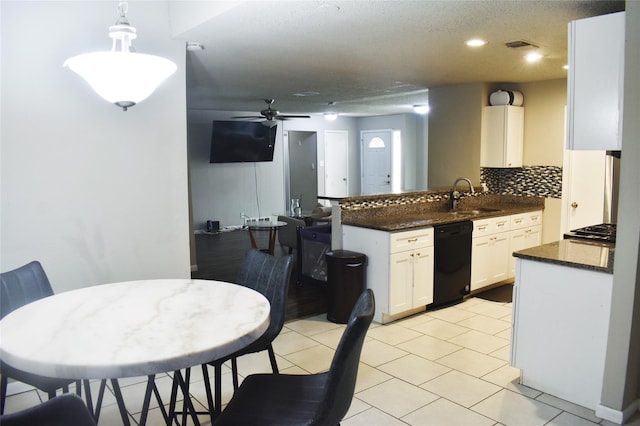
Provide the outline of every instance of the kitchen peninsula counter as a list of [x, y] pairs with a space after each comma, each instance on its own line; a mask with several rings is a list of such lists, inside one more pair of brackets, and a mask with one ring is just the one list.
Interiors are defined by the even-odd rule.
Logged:
[[527, 386], [593, 410], [598, 407], [602, 388], [613, 284], [614, 244], [568, 239], [514, 252], [517, 262], [517, 266], [513, 296], [513, 316], [511, 365], [521, 370], [520, 383]]
[[613, 268], [615, 245], [610, 243], [566, 239], [515, 252], [513, 255], [518, 258], [590, 270], [603, 272], [613, 274]]

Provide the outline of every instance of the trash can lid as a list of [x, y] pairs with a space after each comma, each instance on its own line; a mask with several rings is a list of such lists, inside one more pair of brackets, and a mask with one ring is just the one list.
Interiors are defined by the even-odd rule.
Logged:
[[343, 250], [340, 249], [336, 250], [328, 251], [326, 254], [327, 258], [328, 257], [347, 259], [365, 259], [366, 255], [362, 253], [347, 250]]

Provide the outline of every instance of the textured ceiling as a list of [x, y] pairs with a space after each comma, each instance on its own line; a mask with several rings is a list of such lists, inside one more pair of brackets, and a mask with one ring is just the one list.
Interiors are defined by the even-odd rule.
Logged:
[[[390, 114], [410, 111], [413, 104], [427, 102], [429, 87], [472, 82], [525, 82], [564, 78], [567, 72], [562, 68], [567, 62], [567, 24], [571, 20], [623, 10], [625, 2], [572, 0], [556, 1], [428, 1], [254, 1], [218, 3], [218, 9], [203, 10], [203, 2], [177, 2], [180, 13], [198, 23], [180, 34], [177, 38], [202, 43], [206, 50], [187, 52], [187, 96], [189, 110], [203, 109], [256, 112], [265, 107], [263, 98], [275, 98], [274, 107], [285, 113], [322, 113], [330, 102], [335, 102], [334, 110], [343, 114], [356, 115]], [[541, 62], [529, 65], [522, 59], [528, 48], [515, 49], [506, 47], [505, 42], [525, 40], [539, 47], [544, 56]], [[463, 41], [475, 37], [487, 40], [487, 46], [471, 49]], [[318, 94], [302, 97], [293, 94], [311, 92]]]

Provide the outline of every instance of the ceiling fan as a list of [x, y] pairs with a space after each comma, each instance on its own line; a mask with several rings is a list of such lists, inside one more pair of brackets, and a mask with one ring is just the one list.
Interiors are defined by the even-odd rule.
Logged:
[[310, 115], [284, 115], [280, 114], [278, 110], [272, 109], [272, 104], [274, 103], [274, 99], [264, 99], [265, 103], [267, 104], [267, 108], [260, 111], [261, 116], [243, 116], [231, 117], [237, 119], [248, 119], [253, 120], [260, 119], [264, 119], [263, 124], [269, 127], [273, 127], [276, 123], [275, 120], [287, 120], [297, 118], [310, 118]]

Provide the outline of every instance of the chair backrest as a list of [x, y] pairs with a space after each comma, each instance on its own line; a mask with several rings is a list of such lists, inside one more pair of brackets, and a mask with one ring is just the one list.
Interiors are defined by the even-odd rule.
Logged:
[[269, 300], [271, 307], [271, 313], [270, 324], [264, 336], [272, 336], [271, 341], [275, 338], [281, 330], [284, 323], [286, 302], [292, 267], [292, 260], [291, 256], [273, 256], [255, 249], [250, 249], [245, 256], [236, 283], [255, 290], [261, 293]]
[[14, 310], [22, 306], [39, 299], [53, 295], [53, 290], [45, 272], [41, 265], [38, 261], [33, 261], [25, 265], [11, 271], [5, 272], [0, 274], [0, 318], [2, 318]]
[[278, 216], [278, 221], [286, 222], [288, 224], [278, 230], [278, 240], [281, 245], [292, 248], [297, 249], [297, 229], [305, 226], [304, 220], [294, 218], [286, 216]]
[[71, 393], [65, 393], [40, 404], [15, 413], [0, 416], [0, 423], [4, 426], [31, 426], [35, 425], [44, 426], [95, 426], [95, 422], [88, 408], [80, 397]]
[[329, 372], [322, 402], [312, 424], [317, 425], [337, 425], [345, 416], [351, 404], [354, 393], [360, 356], [365, 336], [374, 316], [375, 304], [374, 292], [370, 289], [366, 289], [359, 297], [351, 313], [344, 332], [334, 355]]

